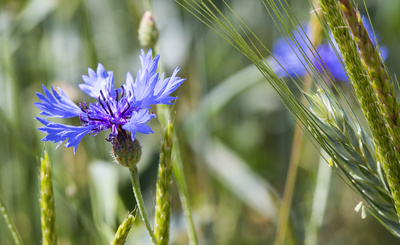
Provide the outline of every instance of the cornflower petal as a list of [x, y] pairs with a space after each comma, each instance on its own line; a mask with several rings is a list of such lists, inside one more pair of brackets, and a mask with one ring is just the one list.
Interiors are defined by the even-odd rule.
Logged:
[[[323, 60], [324, 61], [319, 63], [315, 62], [315, 66], [316, 66], [318, 70], [322, 72], [323, 70], [321, 66], [321, 65], [325, 67], [325, 70], [330, 72], [332, 75], [334, 79], [346, 82], [348, 82], [348, 79], [345, 71], [342, 67], [342, 65], [335, 52], [330, 44], [322, 44], [317, 47], [317, 51], [319, 55]], [[343, 58], [342, 57], [340, 53], [339, 54], [341, 59]]]
[[362, 20], [363, 24], [368, 33], [369, 36], [374, 46], [378, 45], [377, 44], [377, 40], [378, 42], [380, 39], [379, 35], [375, 35], [375, 34], [372, 27], [370, 21], [369, 23], [369, 19], [364, 16], [363, 15]]
[[[277, 39], [273, 45], [272, 52], [276, 60], [280, 64], [275, 69], [276, 74], [280, 77], [285, 77], [289, 76], [293, 77], [298, 76], [304, 76], [307, 72], [305, 66], [307, 63], [301, 51], [302, 49], [305, 53], [309, 49], [306, 44], [305, 40], [308, 40], [306, 36], [300, 28], [296, 28], [298, 29], [293, 32], [293, 40], [289, 37], [281, 38]], [[304, 32], [308, 34], [308, 29], [305, 27], [303, 27]], [[292, 41], [296, 39], [296, 43]]]
[[139, 107], [146, 108], [155, 103], [153, 103], [154, 99], [154, 89], [159, 79], [158, 77], [158, 73], [151, 75], [146, 69], [143, 79], [136, 79], [134, 90], [135, 104]]
[[68, 141], [65, 144], [66, 147], [74, 147], [74, 155], [78, 146], [78, 145], [84, 136], [90, 132], [91, 130], [95, 128], [95, 125], [83, 126], [74, 126], [61, 124], [52, 122], [46, 119], [41, 118], [36, 116], [36, 119], [42, 123], [45, 127], [38, 127], [39, 130], [48, 134], [41, 141], [50, 141], [54, 143], [59, 143], [57, 147], [66, 140]]
[[37, 97], [43, 102], [41, 103], [33, 103], [41, 110], [40, 114], [47, 117], [64, 118], [70, 118], [79, 116], [82, 112], [80, 108], [65, 94], [63, 90], [58, 87], [60, 93], [59, 95], [51, 85], [51, 87], [53, 94], [43, 85], [42, 86], [44, 93], [44, 95], [40, 93], [36, 93]]
[[176, 77], [176, 75], [180, 69], [176, 68], [173, 73], [171, 77], [164, 80], [163, 81], [164, 74], [162, 75], [161, 82], [158, 82], [154, 90], [154, 94], [155, 98], [153, 103], [156, 104], [173, 104], [169, 102], [173, 100], [174, 100], [178, 97], [174, 97], [168, 96], [172, 93], [187, 79], [181, 79], [180, 77]]
[[132, 138], [133, 141], [135, 137], [135, 132], [139, 132], [145, 134], [153, 133], [153, 132], [149, 126], [144, 123], [146, 123], [151, 119], [155, 117], [154, 113], [153, 115], [148, 113], [148, 109], [141, 109], [141, 110], [133, 112], [131, 117], [129, 121], [124, 125], [121, 127], [125, 130], [131, 132]]
[[152, 51], [150, 48], [146, 55], [142, 49], [141, 52], [140, 59], [142, 67], [138, 72], [135, 81], [132, 76], [128, 71], [126, 82], [127, 89], [132, 95], [130, 103], [135, 106], [143, 108], [148, 108], [151, 104], [156, 104], [154, 98], [154, 90], [159, 80], [159, 74], [156, 72], [160, 56], [158, 55], [152, 60]]
[[[306, 70], [307, 63], [304, 55], [308, 56], [311, 60], [311, 61], [318, 71], [323, 73], [323, 67], [331, 73], [334, 79], [348, 82], [347, 76], [342, 66], [341, 55], [339, 52], [340, 60], [337, 56], [335, 50], [338, 50], [337, 44], [331, 36], [335, 48], [332, 48], [331, 44], [327, 42], [321, 44], [315, 47], [317, 51], [317, 55], [312, 55], [310, 50], [311, 44], [309, 44], [307, 36], [303, 33], [308, 33], [308, 28], [304, 27], [299, 27], [294, 30], [292, 38], [288, 37], [278, 39], [273, 46], [272, 53], [276, 60], [280, 65], [275, 68], [275, 72], [280, 78], [291, 76], [289, 77], [304, 76], [307, 72], [307, 68]], [[363, 18], [363, 22], [374, 45], [376, 45], [376, 41], [379, 41], [379, 35], [375, 36], [368, 19]], [[386, 58], [388, 53], [386, 47], [382, 46], [380, 49], [383, 61]]]
[[[362, 17], [362, 19], [363, 23], [374, 46], [377, 46], [379, 41], [380, 41], [380, 36], [375, 32], [374, 31], [368, 18], [364, 17]], [[389, 52], [388, 51], [387, 47], [383, 46], [380, 46], [380, 50], [383, 61], [384, 60], [387, 58]]]
[[96, 99], [101, 95], [100, 91], [103, 91], [104, 95], [107, 96], [115, 96], [114, 85], [114, 79], [113, 72], [111, 71], [106, 72], [106, 71], [103, 65], [99, 63], [97, 69], [97, 73], [95, 72], [90, 68], [89, 67], [88, 72], [89, 76], [83, 75], [82, 78], [84, 80], [85, 84], [79, 84], [80, 89], [91, 97]]
[[149, 49], [148, 53], [146, 54], [145, 54], [143, 49], [141, 50], [141, 54], [139, 57], [141, 61], [142, 69], [141, 69], [142, 71], [149, 70], [147, 71], [151, 74], [155, 74], [157, 70], [158, 64], [158, 62], [160, 57], [159, 53], [153, 60], [152, 57], [152, 49]]
[[[159, 53], [152, 61], [152, 51], [150, 48], [148, 52], [146, 55], [142, 49], [141, 51], [141, 55], [139, 55], [142, 67], [138, 72], [136, 77], [136, 81], [138, 84], [142, 84], [146, 82], [147, 81], [149, 77], [153, 77], [156, 74], [158, 63], [160, 57]], [[127, 84], [129, 88], [132, 88], [133, 93], [135, 86], [132, 78], [131, 84]]]
[[126, 79], [126, 88], [131, 95], [130, 102], [133, 106], [144, 108], [148, 108], [152, 105], [157, 104], [173, 104], [169, 102], [178, 98], [169, 96], [174, 91], [186, 80], [176, 76], [180, 68], [175, 69], [172, 76], [169, 78], [164, 79], [164, 73], [160, 78], [158, 73], [156, 73], [159, 56], [158, 54], [152, 61], [151, 58], [151, 48], [146, 55], [142, 49], [140, 56], [142, 67], [138, 72], [135, 81], [132, 75], [128, 71]]

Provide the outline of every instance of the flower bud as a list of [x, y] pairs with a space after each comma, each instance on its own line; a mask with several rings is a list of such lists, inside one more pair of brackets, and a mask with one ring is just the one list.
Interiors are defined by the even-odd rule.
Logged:
[[150, 11], [146, 11], [141, 20], [138, 32], [138, 38], [142, 47], [147, 48], [154, 48], [154, 47], [158, 40], [158, 30], [155, 23], [152, 13]]

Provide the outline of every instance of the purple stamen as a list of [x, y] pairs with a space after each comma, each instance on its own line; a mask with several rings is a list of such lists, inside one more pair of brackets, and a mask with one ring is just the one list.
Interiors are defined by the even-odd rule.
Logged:
[[130, 105], [129, 101], [126, 100], [127, 105], [125, 109], [123, 110], [121, 114], [123, 115], [124, 114], [129, 110], [130, 106]]
[[122, 91], [121, 94], [121, 98], [124, 97], [125, 92], [124, 87], [125, 86], [121, 86]]
[[[100, 90], [100, 94], [101, 94], [103, 100], [106, 101], [106, 99], [102, 90]], [[100, 101], [100, 98], [99, 99]]]
[[100, 97], [100, 95], [98, 99], [99, 103], [104, 110], [104, 111], [108, 112], [104, 105], [103, 106], [103, 102]]
[[89, 114], [87, 115], [89, 120], [103, 122], [104, 120], [100, 118], [101, 119], [97, 118], [92, 118]]
[[79, 106], [83, 113], [84, 111], [86, 113], [89, 108], [87, 106], [85, 102], [80, 103], [78, 104]]
[[106, 104], [109, 110], [111, 116], [114, 117], [114, 115], [108, 102], [107, 100]]
[[[119, 94], [117, 89], [115, 89], [116, 95], [116, 102], [120, 101], [119, 100]], [[122, 96], [121, 97], [122, 99]]]
[[80, 121], [86, 124], [90, 121], [88, 121], [82, 118], [82, 115], [79, 115], [79, 117]]
[[85, 111], [81, 103], [78, 104], [78, 105], [80, 108], [82, 112], [86, 112], [86, 109]]

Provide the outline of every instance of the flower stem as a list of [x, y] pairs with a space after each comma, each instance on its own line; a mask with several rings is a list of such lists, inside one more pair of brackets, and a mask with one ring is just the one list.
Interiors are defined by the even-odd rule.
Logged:
[[7, 226], [13, 237], [14, 241], [15, 245], [19, 245], [23, 244], [19, 234], [15, 226], [11, 220], [9, 216], [8, 212], [3, 202], [0, 197], [0, 212], [4, 219]]
[[136, 167], [129, 168], [130, 172], [131, 180], [133, 189], [137, 203], [139, 210], [140, 213], [145, 224], [152, 241], [153, 244], [157, 244], [157, 241], [151, 226], [150, 223], [145, 207], [142, 195], [140, 190], [139, 175], [137, 167], [135, 166]]

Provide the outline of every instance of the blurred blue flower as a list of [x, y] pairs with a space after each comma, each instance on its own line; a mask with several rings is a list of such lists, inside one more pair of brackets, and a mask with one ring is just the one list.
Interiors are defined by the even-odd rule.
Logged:
[[150, 105], [161, 104], [171, 104], [177, 97], [169, 96], [186, 80], [176, 76], [179, 70], [177, 67], [171, 77], [164, 79], [164, 74], [160, 75], [156, 72], [159, 59], [159, 54], [153, 60], [151, 48], [146, 55], [142, 49], [140, 57], [142, 68], [137, 72], [136, 80], [128, 71], [126, 79], [126, 83], [119, 88], [115, 89], [113, 72], [104, 70], [106, 69], [99, 63], [96, 72], [89, 68], [88, 71], [89, 76], [82, 76], [84, 83], [79, 85], [80, 89], [91, 97], [98, 100], [87, 105], [84, 101], [77, 106], [59, 87], [59, 93], [51, 86], [52, 93], [43, 85], [44, 94], [36, 93], [41, 102], [34, 104], [41, 110], [40, 115], [47, 117], [62, 118], [66, 118], [79, 117], [81, 126], [74, 126], [55, 123], [43, 118], [36, 117], [44, 126], [37, 129], [48, 134], [41, 141], [50, 141], [54, 143], [59, 143], [57, 147], [64, 141], [66, 147], [74, 147], [74, 153], [75, 153], [79, 143], [86, 134], [94, 135], [103, 130], [112, 129], [107, 140], [112, 141], [117, 137], [118, 133], [130, 134], [133, 141], [134, 140], [136, 131], [144, 134], [153, 133], [151, 129], [146, 123], [156, 115], [149, 113]]
[[[279, 64], [274, 70], [279, 77], [302, 77], [308, 73], [312, 74], [307, 61], [312, 63], [317, 71], [324, 74], [324, 70], [323, 67], [332, 74], [333, 79], [348, 82], [347, 76], [341, 64], [342, 57], [338, 47], [333, 37], [331, 36], [335, 48], [333, 48], [329, 42], [326, 42], [316, 46], [314, 52], [308, 36], [309, 36], [309, 32], [308, 27], [304, 26], [293, 31], [293, 37], [285, 37], [277, 39], [275, 42], [272, 49], [272, 54]], [[375, 47], [377, 45], [376, 41], [379, 40], [379, 36], [375, 35], [369, 22], [366, 18], [363, 18], [363, 22]], [[388, 54], [386, 47], [380, 45], [380, 49], [382, 57], [385, 60]], [[339, 53], [341, 60], [339, 60], [335, 52], [336, 49]]]

